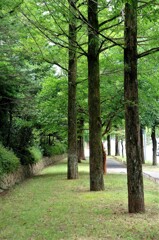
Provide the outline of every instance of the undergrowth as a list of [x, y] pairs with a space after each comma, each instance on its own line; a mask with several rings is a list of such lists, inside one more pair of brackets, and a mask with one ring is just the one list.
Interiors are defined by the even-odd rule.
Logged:
[[0, 177], [4, 175], [5, 174], [6, 174], [16, 171], [20, 164], [20, 162], [17, 156], [10, 150], [6, 148], [1, 144], [0, 145]]

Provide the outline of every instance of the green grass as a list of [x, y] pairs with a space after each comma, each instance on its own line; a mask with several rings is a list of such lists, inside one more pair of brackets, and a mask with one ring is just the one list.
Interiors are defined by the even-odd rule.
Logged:
[[39, 175], [16, 186], [6, 194], [0, 197], [0, 240], [56, 240], [60, 239], [75, 240], [92, 240], [101, 239], [116, 240], [120, 239], [149, 240], [159, 240], [159, 186], [151, 181], [145, 179], [145, 192], [146, 214], [127, 214], [127, 190], [126, 175], [111, 174], [105, 175], [105, 191], [101, 192], [89, 192], [89, 185], [88, 162], [84, 160], [79, 169], [79, 180], [66, 180], [66, 161], [59, 164], [45, 169]]
[[159, 165], [155, 166], [152, 166], [152, 162], [150, 165], [150, 163], [147, 163], [143, 164], [143, 170], [148, 171], [155, 172], [159, 172]]

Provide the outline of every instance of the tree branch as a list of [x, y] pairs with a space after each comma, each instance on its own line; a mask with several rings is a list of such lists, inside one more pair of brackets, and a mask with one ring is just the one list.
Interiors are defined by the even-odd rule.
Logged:
[[[154, 4], [154, 0], [152, 0], [148, 2], [144, 1], [138, 1], [143, 4], [139, 6], [138, 5], [138, 9], [141, 9], [152, 3]], [[157, 3], [156, 5], [158, 5]]]
[[51, 61], [51, 60], [44, 58], [43, 58], [45, 61], [53, 65], [55, 65], [59, 67], [67, 72], [68, 72], [68, 69], [64, 67], [60, 64], [55, 61]]
[[4, 15], [2, 16], [0, 16], [0, 20], [1, 19], [5, 18], [8, 14], [10, 14], [14, 13], [19, 6], [25, 1], [23, 0], [21, 0], [21, 2], [17, 4], [14, 8]]
[[106, 27], [100, 30], [99, 32], [101, 32], [109, 29], [119, 25], [124, 22], [122, 21], [124, 20], [120, 21], [119, 23], [112, 25], [108, 27]]
[[99, 51], [100, 53], [106, 50], [116, 46], [117, 45], [113, 44], [104, 48], [100, 48]]
[[[79, 10], [76, 6], [73, 6], [78, 13], [79, 14], [78, 19], [79, 19], [83, 22], [90, 28], [105, 39], [111, 42], [117, 46], [120, 46], [123, 50], [124, 48], [122, 45], [122, 44], [116, 42], [110, 38], [106, 36], [99, 31], [98, 31], [91, 26], [88, 21], [85, 17]], [[119, 15], [115, 16], [116, 17]], [[108, 21], [110, 20], [105, 20]]]
[[[60, 29], [62, 33], [58, 34], [57, 32], [57, 34], [49, 29], [48, 29], [44, 26], [40, 24], [34, 15], [32, 16], [35, 18], [36, 22], [31, 19], [21, 10], [21, 12], [26, 19], [43, 35], [51, 42], [64, 48], [69, 49], [68, 42], [67, 42], [64, 40], [58, 37], [60, 36], [64, 36], [68, 38], [69, 40], [69, 37], [67, 33], [59, 26], [57, 22], [54, 18], [52, 14], [51, 15], [57, 25]], [[81, 52], [80, 51], [77, 51], [77, 53], [82, 54], [80, 53], [82, 52], [83, 54], [83, 55], [87, 56], [87, 54], [86, 52], [77, 41], [73, 44], [76, 44], [77, 46], [81, 51]], [[52, 36], [54, 36], [55, 37], [53, 41]], [[48, 34], [49, 33], [50, 35], [51, 33], [51, 38]], [[48, 9], [47, 7], [48, 11], [50, 11], [49, 8]], [[57, 38], [57, 41], [54, 40]], [[58, 42], [61, 41], [62, 43]], [[48, 32], [47, 34], [46, 31]]]
[[121, 15], [121, 14], [122, 13], [118, 14], [109, 19], [106, 20], [99, 24], [99, 28], [104, 25], [112, 21]]
[[137, 58], [141, 58], [154, 53], [159, 51], [159, 47], [155, 47], [157, 48], [153, 48], [149, 50], [139, 54], [137, 54]]

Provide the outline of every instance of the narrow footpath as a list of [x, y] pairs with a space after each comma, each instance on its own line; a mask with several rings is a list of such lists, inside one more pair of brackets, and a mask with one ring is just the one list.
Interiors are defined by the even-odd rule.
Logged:
[[[126, 165], [119, 161], [115, 159], [111, 158], [108, 157], [107, 162], [107, 172], [110, 173], [121, 173], [126, 174], [127, 172]], [[152, 180], [157, 183], [159, 183], [159, 172], [155, 171], [151, 171], [143, 170], [143, 175], [148, 178]]]

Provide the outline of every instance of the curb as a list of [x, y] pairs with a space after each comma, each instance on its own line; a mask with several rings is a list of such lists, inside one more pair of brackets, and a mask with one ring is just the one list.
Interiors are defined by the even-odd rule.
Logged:
[[147, 178], [158, 184], [159, 184], [159, 178], [155, 178], [150, 175], [147, 173], [143, 172], [143, 175]]
[[[149, 179], [157, 184], [159, 184], [159, 178], [152, 177], [150, 174], [146, 173], [143, 171], [143, 176]], [[111, 156], [112, 158], [113, 159], [121, 163], [127, 168], [126, 163], [127, 162], [123, 162], [116, 156]]]

